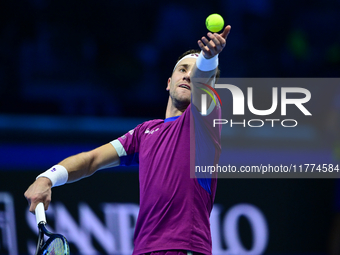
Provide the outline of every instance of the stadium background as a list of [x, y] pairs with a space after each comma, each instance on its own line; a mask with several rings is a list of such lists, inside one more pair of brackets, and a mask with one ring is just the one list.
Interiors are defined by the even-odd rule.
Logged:
[[[206, 34], [205, 19], [210, 13], [220, 13], [232, 27], [227, 46], [220, 58], [221, 77], [338, 77], [340, 68], [339, 0], [316, 1], [297, 0], [293, 2], [279, 0], [171, 1], [144, 1], [72, 0], [66, 1], [12, 0], [0, 2], [0, 224], [0, 254], [31, 254], [36, 238], [23, 193], [38, 174], [69, 155], [92, 149], [122, 135], [144, 120], [163, 118], [167, 101], [166, 82], [179, 55], [188, 49], [197, 47], [197, 39]], [[219, 181], [215, 210], [212, 216], [214, 244], [214, 254], [236, 254], [240, 247], [252, 254], [327, 254], [337, 249], [332, 245], [340, 242], [336, 234], [339, 205], [339, 186], [334, 179], [225, 179]], [[52, 214], [47, 215], [52, 228], [63, 232], [69, 239], [73, 252], [85, 254], [102, 253], [131, 254], [132, 235], [138, 204], [138, 168], [117, 168], [103, 171], [80, 182], [53, 189]], [[303, 163], [336, 163], [339, 158], [339, 139], [340, 91], [338, 86], [315, 98], [312, 92], [312, 113], [317, 117], [303, 124], [304, 129], [298, 129], [283, 136], [274, 133], [264, 140], [260, 133], [242, 132], [224, 137], [229, 143], [222, 154], [224, 162], [248, 164], [261, 161], [261, 157], [271, 157], [273, 163], [279, 165], [287, 158]], [[237, 231], [233, 233], [226, 222], [236, 216], [235, 224]], [[268, 90], [258, 87], [256, 92], [264, 98], [268, 96]], [[294, 153], [296, 148], [305, 154]], [[106, 233], [106, 239], [101, 237], [101, 233]]]

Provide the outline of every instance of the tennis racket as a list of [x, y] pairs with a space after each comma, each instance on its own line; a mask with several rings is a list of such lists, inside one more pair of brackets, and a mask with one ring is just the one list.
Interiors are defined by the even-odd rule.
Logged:
[[[44, 207], [43, 203], [39, 203], [36, 208], [35, 210], [36, 220], [39, 230], [38, 240], [37, 247], [35, 255], [70, 255], [69, 246], [65, 237], [59, 234], [54, 234], [50, 232], [46, 229], [46, 219]], [[45, 243], [44, 238], [45, 235], [49, 237], [49, 238]]]

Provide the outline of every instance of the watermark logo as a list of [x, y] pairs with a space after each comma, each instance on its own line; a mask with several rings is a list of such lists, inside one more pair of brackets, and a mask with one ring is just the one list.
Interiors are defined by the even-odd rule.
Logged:
[[[271, 95], [262, 96], [261, 94], [255, 99], [254, 92], [261, 92], [261, 86], [246, 86], [246, 97], [242, 90], [237, 86], [229, 83], [219, 84], [215, 84], [215, 89], [205, 83], [197, 82], [205, 87], [199, 87], [199, 89], [205, 92], [201, 94], [200, 102], [201, 114], [204, 116], [208, 114], [208, 105], [210, 100], [216, 107], [218, 98], [218, 100], [221, 106], [224, 99], [220, 97], [216, 90], [218, 90], [220, 94], [227, 90], [232, 97], [232, 116], [242, 116], [246, 115], [246, 106], [249, 113], [258, 116], [268, 116], [272, 114], [283, 116], [287, 116], [287, 106], [296, 113], [296, 110], [306, 116], [312, 116], [312, 114], [307, 108], [305, 104], [311, 100], [311, 92], [306, 88], [294, 86], [291, 87], [285, 86], [280, 87], [276, 86], [271, 87]], [[275, 118], [259, 119], [257, 118], [248, 120], [244, 119], [241, 121], [236, 122], [235, 119], [214, 119], [213, 126], [230, 123], [231, 127], [237, 125], [253, 127], [262, 127], [266, 122], [270, 123], [273, 128], [275, 123], [280, 122], [282, 127], [295, 127], [299, 123], [294, 119], [281, 119]], [[270, 103], [264, 110], [254, 106], [254, 101], [258, 102], [265, 101], [267, 106]], [[250, 85], [248, 80], [245, 85]], [[268, 90], [268, 86], [266, 86], [267, 92]]]
[[[200, 83], [202, 82], [198, 83], [204, 86], [202, 89], [200, 86], [199, 90], [200, 89], [206, 93], [207, 93], [207, 94], [201, 94], [201, 114], [203, 115], [207, 115], [207, 106], [208, 102], [207, 95], [208, 94], [210, 97], [214, 103], [214, 106], [218, 105], [217, 104], [216, 100], [214, 96], [215, 95], [217, 98], [221, 106], [222, 106], [222, 102], [220, 97], [214, 88], [204, 83]], [[210, 90], [215, 94], [213, 95], [210, 91], [208, 90]]]

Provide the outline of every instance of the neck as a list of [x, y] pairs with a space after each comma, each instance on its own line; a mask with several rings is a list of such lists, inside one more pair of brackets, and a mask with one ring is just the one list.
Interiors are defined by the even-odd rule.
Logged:
[[175, 116], [179, 116], [184, 112], [187, 107], [183, 108], [184, 109], [180, 109], [176, 107], [175, 107], [170, 96], [169, 97], [166, 110], [165, 118], [173, 117]]

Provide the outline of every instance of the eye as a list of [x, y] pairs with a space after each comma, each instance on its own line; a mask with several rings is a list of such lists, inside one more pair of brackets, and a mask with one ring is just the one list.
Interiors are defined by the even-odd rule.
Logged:
[[182, 67], [182, 68], [179, 69], [179, 72], [186, 72], [186, 69]]

